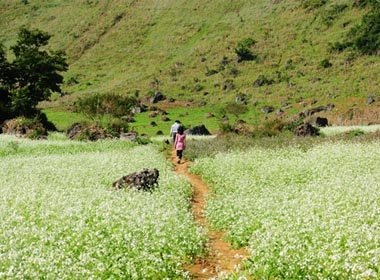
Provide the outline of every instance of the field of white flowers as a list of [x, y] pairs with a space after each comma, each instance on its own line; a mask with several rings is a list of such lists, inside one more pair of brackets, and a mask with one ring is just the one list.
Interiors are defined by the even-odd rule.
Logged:
[[[196, 226], [189, 207], [192, 190], [190, 184], [174, 172], [156, 144], [142, 146], [125, 141], [71, 142], [58, 134], [49, 136], [49, 140], [35, 141], [0, 135], [0, 166], [2, 173], [0, 177], [0, 279], [189, 279], [190, 275], [182, 268], [193, 258], [204, 254], [205, 232]], [[380, 155], [380, 142], [326, 142], [307, 147], [303, 145], [270, 149], [255, 147], [243, 151], [225, 152], [196, 160], [191, 169], [209, 183], [211, 190], [207, 203], [206, 214], [213, 227], [227, 232], [227, 237], [235, 246], [245, 246], [252, 256], [242, 266], [253, 278], [264, 279], [380, 279], [380, 174], [378, 170]], [[154, 167], [160, 170], [159, 188], [152, 193], [129, 190], [116, 191], [111, 189], [112, 182], [131, 172]], [[235, 273], [231, 279], [246, 279]]]
[[380, 142], [356, 143], [343, 142], [328, 142], [310, 147], [291, 147], [274, 149], [252, 148], [245, 151], [229, 153], [219, 153], [214, 156], [197, 160], [192, 167], [193, 172], [201, 175], [213, 190], [205, 211], [214, 228], [226, 230], [229, 240], [237, 246], [247, 246], [251, 256], [244, 266], [254, 278], [261, 279], [380, 279], [380, 174], [379, 170], [380, 156]]
[[[67, 141], [58, 136], [41, 141], [35, 141], [16, 138], [0, 134], [0, 279], [185, 279], [189, 277], [182, 267], [194, 256], [198, 256], [204, 252], [205, 236], [195, 224], [189, 208], [189, 202], [192, 191], [190, 184], [174, 172], [165, 158], [154, 145], [141, 146], [123, 141], [102, 141], [94, 143]], [[112, 183], [120, 177], [144, 168], [156, 168], [160, 170], [159, 188], [152, 193], [127, 190], [116, 191], [111, 189]]]

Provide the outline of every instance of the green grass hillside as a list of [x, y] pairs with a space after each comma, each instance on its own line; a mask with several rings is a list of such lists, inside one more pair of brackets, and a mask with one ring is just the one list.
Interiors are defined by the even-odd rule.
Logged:
[[[248, 112], [238, 117], [250, 123], [258, 123], [275, 115], [276, 111], [266, 115], [260, 110], [265, 106], [272, 106], [277, 110], [282, 109], [284, 118], [289, 118], [306, 109], [331, 103], [335, 105], [334, 110], [325, 114], [333, 124], [347, 124], [351, 122], [368, 124], [380, 121], [377, 102], [369, 106], [365, 103], [369, 95], [379, 95], [380, 56], [364, 56], [352, 51], [330, 52], [331, 44], [343, 41], [351, 28], [360, 23], [366, 10], [353, 6], [352, 1], [344, 0], [327, 1], [323, 6], [312, 8], [312, 3], [324, 1], [208, 0], [200, 1], [190, 0], [116, 0], [112, 1], [90, 0], [2, 0], [0, 4], [0, 41], [7, 47], [15, 43], [19, 27], [37, 28], [52, 34], [49, 48], [65, 50], [70, 67], [65, 76], [64, 90], [67, 94], [61, 97], [53, 95], [52, 101], [42, 104], [50, 118], [62, 128], [71, 120], [70, 110], [76, 99], [87, 94], [104, 93], [136, 94], [148, 104], [150, 95], [157, 89], [167, 97], [177, 101], [157, 104], [168, 111], [171, 119], [182, 118], [187, 125], [197, 125], [202, 122], [216, 129], [219, 116], [223, 115], [225, 106], [235, 101], [236, 96], [243, 97]], [[257, 43], [250, 48], [256, 59], [252, 61], [237, 62], [235, 49], [240, 41], [251, 37]], [[168, 128], [168, 123], [148, 130], [147, 115], [136, 116], [137, 122], [134, 126], [142, 132], [152, 133], [156, 130]], [[269, 82], [261, 86], [255, 86], [254, 82], [259, 78]], [[207, 119], [203, 116], [212, 112], [216, 117]], [[331, 63], [331, 67], [323, 67], [323, 61]]]

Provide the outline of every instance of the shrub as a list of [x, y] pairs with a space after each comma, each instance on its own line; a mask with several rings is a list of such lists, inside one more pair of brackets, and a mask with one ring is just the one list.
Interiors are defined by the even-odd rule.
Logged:
[[285, 124], [282, 120], [275, 118], [274, 119], [268, 120], [264, 122], [255, 127], [253, 131], [253, 135], [256, 137], [270, 137], [278, 135], [282, 132], [285, 126]]
[[327, 2], [327, 0], [305, 0], [307, 1], [302, 1], [302, 8], [309, 10], [309, 11], [312, 10], [316, 9], [326, 4]]
[[78, 102], [75, 105], [75, 111], [86, 115], [92, 119], [100, 120], [107, 115], [113, 117], [120, 117], [131, 113], [132, 108], [138, 104], [138, 100], [133, 96], [123, 96], [111, 93], [109, 94], [98, 94], [87, 96], [83, 98], [79, 98]]
[[243, 61], [247, 61], [256, 59], [256, 55], [254, 55], [250, 49], [256, 42], [254, 39], [250, 38], [246, 38], [238, 42], [237, 46], [235, 49], [235, 53], [237, 54], [239, 63], [240, 62]]
[[220, 132], [225, 133], [229, 133], [233, 131], [233, 127], [229, 122], [221, 121], [219, 124], [219, 128]]
[[323, 68], [328, 68], [332, 66], [332, 63], [328, 60], [330, 59], [324, 59], [320, 62], [320, 66]]
[[361, 24], [356, 26], [350, 30], [349, 35], [348, 35], [352, 42], [359, 51], [364, 54], [368, 54], [372, 55], [377, 53], [380, 49], [380, 4], [376, 5], [374, 3], [374, 8], [367, 14], [363, 18]]
[[120, 135], [121, 132], [126, 132], [129, 130], [129, 126], [127, 122], [120, 119], [114, 118], [102, 125], [102, 128], [108, 133], [116, 137]]
[[226, 113], [227, 112], [235, 116], [236, 117], [237, 117], [242, 114], [246, 113], [248, 110], [246, 105], [238, 103], [230, 103], [225, 106]]

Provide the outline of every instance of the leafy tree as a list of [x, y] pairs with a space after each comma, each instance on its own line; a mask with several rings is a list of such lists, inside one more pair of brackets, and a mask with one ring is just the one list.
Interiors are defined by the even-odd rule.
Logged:
[[63, 82], [63, 76], [59, 73], [68, 70], [68, 65], [64, 53], [60, 51], [55, 52], [46, 50], [46, 47], [51, 36], [49, 34], [39, 30], [29, 30], [25, 28], [20, 28], [17, 43], [9, 49], [13, 52], [15, 58], [11, 63], [6, 60], [4, 49], [0, 53], [0, 64], [1, 70], [6, 69], [0, 72], [0, 85], [2, 98], [5, 102], [5, 107], [10, 108], [12, 115], [17, 116], [33, 117], [39, 114], [39, 110], [36, 107], [40, 101], [46, 100], [50, 97], [52, 92], [62, 92], [60, 87]]
[[358, 50], [364, 54], [377, 54], [380, 50], [380, 2], [373, 1], [372, 4], [372, 9], [364, 16], [360, 25], [358, 25], [351, 30], [349, 34], [349, 37]]
[[330, 49], [333, 51], [342, 51], [348, 48], [355, 48], [363, 54], [370, 55], [375, 55], [379, 53], [380, 49], [380, 1], [376, 0], [356, 0], [354, 4], [359, 7], [369, 7], [368, 13], [363, 16], [361, 23], [353, 27], [349, 32], [346, 39], [343, 43], [339, 42], [330, 45]]
[[94, 120], [100, 121], [106, 116], [115, 117], [119, 117], [124, 116], [130, 113], [133, 107], [138, 106], [138, 101], [136, 97], [128, 96], [122, 96], [110, 93], [108, 94], [96, 94], [84, 97], [85, 98], [79, 98], [76, 104], [75, 108], [77, 112], [81, 112], [89, 117]]
[[4, 121], [3, 117], [4, 118], [10, 114], [10, 101], [11, 101], [9, 92], [8, 91], [8, 87], [6, 84], [10, 81], [11, 77], [11, 66], [8, 62], [6, 58], [4, 47], [0, 44], [0, 114], [1, 112], [0, 122]]

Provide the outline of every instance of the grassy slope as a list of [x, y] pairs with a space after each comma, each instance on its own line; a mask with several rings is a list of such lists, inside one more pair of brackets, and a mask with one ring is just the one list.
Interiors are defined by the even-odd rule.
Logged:
[[[267, 117], [259, 110], [265, 105], [272, 105], [279, 109], [285, 101], [292, 106], [284, 111], [289, 118], [303, 109], [331, 103], [336, 105], [334, 112], [326, 116], [337, 123], [351, 107], [356, 106], [355, 112], [360, 112], [369, 94], [376, 94], [379, 90], [379, 57], [361, 57], [349, 52], [328, 53], [329, 43], [341, 41], [350, 28], [359, 22], [365, 11], [351, 8], [352, 1], [336, 0], [321, 8], [311, 11], [303, 10], [299, 1], [268, 1], [264, 0], [248, 1], [239, 0], [197, 1], [178, 0], [106, 1], [94, 0], [32, 1], [26, 6], [21, 1], [3, 0], [0, 5], [0, 39], [7, 47], [15, 42], [18, 27], [23, 25], [44, 30], [53, 35], [50, 47], [54, 49], [65, 49], [71, 69], [65, 74], [66, 82], [76, 80], [77, 84], [65, 84], [64, 89], [69, 94], [62, 98], [55, 97], [54, 102], [42, 104], [55, 110], [68, 109], [78, 96], [85, 94], [111, 92], [126, 94], [139, 90], [142, 100], [156, 88], [153, 81], [159, 81], [158, 89], [166, 95], [191, 105], [170, 118], [183, 117], [187, 124], [194, 125], [192, 121], [199, 119], [213, 127], [217, 126], [217, 119], [204, 119], [203, 111], [216, 113], [239, 94], [245, 94], [250, 112], [242, 116], [249, 122], [258, 122]], [[250, 36], [258, 42], [251, 50], [259, 56], [257, 61], [236, 64], [234, 49], [239, 41]], [[324, 23], [323, 18], [333, 5], [347, 3], [350, 8], [335, 17], [332, 25], [328, 28]], [[261, 75], [277, 82], [269, 86], [254, 87], [253, 82]], [[225, 69], [214, 75], [206, 76], [206, 70], [219, 69], [222, 58], [227, 57], [230, 62]], [[208, 103], [201, 113], [183, 114], [202, 101]], [[233, 79], [235, 89], [224, 91], [221, 86], [229, 79]], [[320, 62], [324, 59], [329, 59], [333, 66], [327, 69], [320, 68]], [[136, 116], [139, 122], [135, 127], [143, 127], [148, 120], [146, 116]], [[377, 115], [377, 107], [372, 106], [372, 117]], [[238, 70], [239, 74], [235, 77], [232, 70]], [[166, 129], [167, 124], [154, 129]], [[55, 115], [51, 109], [48, 115]], [[362, 122], [369, 121], [362, 116]], [[312, 99], [318, 102], [312, 105]]]

